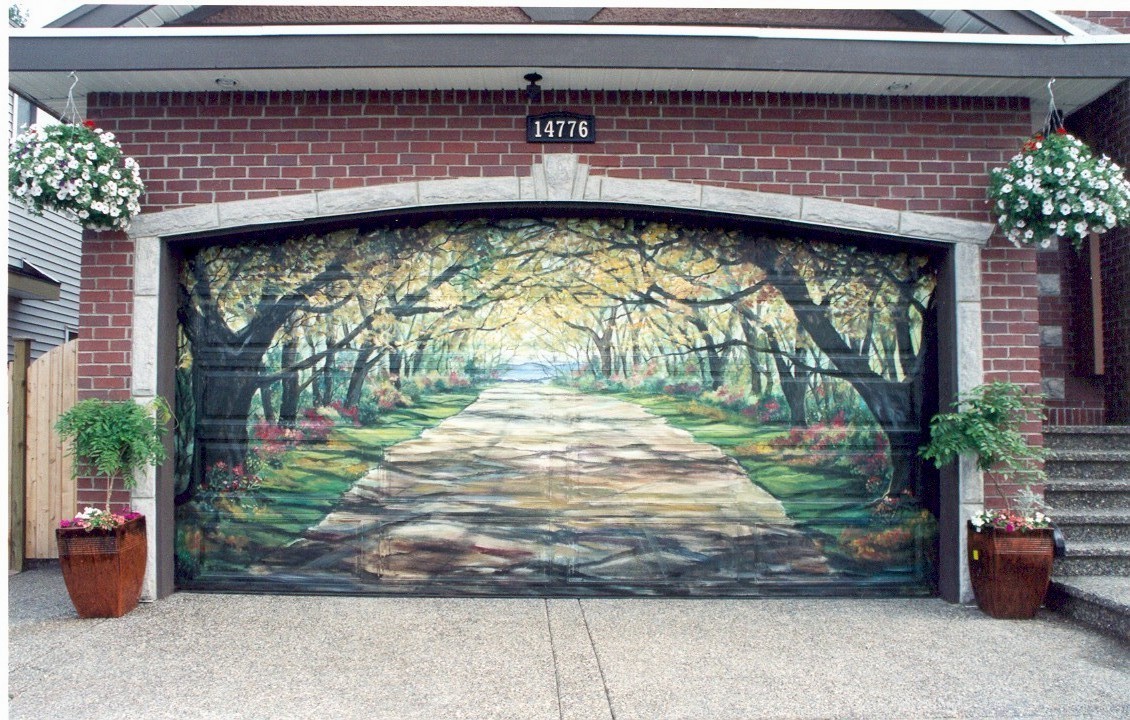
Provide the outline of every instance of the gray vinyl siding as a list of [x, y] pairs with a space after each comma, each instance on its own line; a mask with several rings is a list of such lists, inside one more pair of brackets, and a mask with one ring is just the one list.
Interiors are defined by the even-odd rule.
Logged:
[[[7, 335], [8, 361], [13, 358], [13, 339], [18, 338], [32, 338], [32, 358], [37, 357], [68, 339], [67, 333], [77, 331], [78, 325], [82, 229], [59, 213], [47, 213], [43, 216], [35, 216], [17, 203], [9, 201], [8, 263], [24, 259], [41, 271], [62, 283], [59, 301], [24, 300], [9, 296]], [[17, 112], [17, 95], [9, 92], [9, 128], [17, 131], [23, 128], [14, 128]]]
[[68, 330], [74, 332], [78, 328], [80, 267], [82, 230], [79, 226], [56, 213], [48, 213], [41, 217], [33, 215], [16, 203], [9, 201], [9, 236], [8, 258], [10, 263], [22, 259], [62, 283], [59, 301], [26, 300], [9, 297], [8, 340], [8, 360], [12, 358], [13, 338], [32, 338], [32, 358], [66, 341]]

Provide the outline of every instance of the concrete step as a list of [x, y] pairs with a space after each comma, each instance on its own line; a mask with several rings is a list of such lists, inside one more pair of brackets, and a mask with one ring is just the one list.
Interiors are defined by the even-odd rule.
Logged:
[[1043, 429], [1045, 446], [1049, 450], [1087, 450], [1130, 451], [1130, 425], [1125, 426], [1047, 426]]
[[1130, 479], [1130, 451], [1124, 450], [1050, 450], [1045, 461], [1045, 470], [1050, 477], [1079, 477], [1091, 479]]
[[1130, 512], [1130, 479], [1098, 479], [1049, 475], [1049, 479], [1045, 483], [1045, 500], [1054, 510], [1050, 514], [1054, 517], [1055, 513], [1067, 510], [1076, 510], [1097, 509], [1110, 510], [1121, 509]]
[[1055, 559], [1053, 573], [1057, 576], [1130, 576], [1130, 544], [1110, 541], [1084, 542], [1070, 542], [1066, 544], [1066, 556]]
[[1044, 604], [1056, 612], [1099, 631], [1130, 643], [1130, 577], [1092, 576], [1053, 576]]
[[1060, 528], [1068, 544], [1079, 542], [1123, 542], [1130, 543], [1130, 509], [1085, 509], [1075, 510], [1055, 509], [1050, 513], [1056, 525]]

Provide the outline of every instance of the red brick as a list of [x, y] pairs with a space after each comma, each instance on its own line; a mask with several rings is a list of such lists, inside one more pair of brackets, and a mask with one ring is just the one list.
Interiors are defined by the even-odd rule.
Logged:
[[[602, 117], [596, 146], [565, 146], [554, 151], [581, 153], [592, 174], [669, 179], [775, 192], [842, 198], [897, 210], [937, 212], [973, 220], [989, 221], [983, 201], [986, 170], [1010, 157], [1029, 129], [1027, 102], [1005, 99], [884, 99], [810, 94], [634, 93], [560, 91], [548, 93], [557, 103]], [[116, 131], [141, 163], [152, 186], [144, 199], [146, 213], [180, 206], [427, 178], [524, 175], [544, 150], [522, 143], [521, 118], [527, 109], [516, 91], [237, 93], [228, 104], [220, 96], [171, 93], [91, 97], [91, 113], [106, 127]], [[90, 342], [127, 342], [130, 270], [129, 242], [88, 234], [83, 277], [108, 284], [83, 285], [83, 327], [98, 334]], [[1019, 289], [985, 295], [986, 318], [994, 323], [1030, 323], [1025, 312], [1038, 313], [1033, 261], [1005, 246], [986, 250], [985, 276], [1019, 284]], [[988, 344], [1032, 340], [1021, 326], [993, 329]], [[1032, 361], [1003, 354], [1001, 359]]]

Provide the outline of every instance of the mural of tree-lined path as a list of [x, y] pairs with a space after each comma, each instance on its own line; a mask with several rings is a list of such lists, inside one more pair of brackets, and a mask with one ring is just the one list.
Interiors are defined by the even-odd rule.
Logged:
[[431, 582], [477, 582], [489, 572], [495, 592], [502, 585], [516, 592], [541, 585], [599, 583], [604, 589], [622, 582], [626, 589], [641, 591], [651, 586], [696, 585], [766, 577], [829, 574], [828, 565], [810, 540], [794, 529], [779, 501], [753, 483], [733, 459], [638, 406], [621, 400], [528, 383], [503, 383], [484, 391], [475, 403], [419, 437], [389, 448], [382, 463], [355, 484], [334, 512], [278, 557], [280, 568], [312, 576], [340, 571], [365, 582], [400, 583], [414, 590]]
[[177, 577], [182, 586], [233, 589], [269, 580], [282, 590], [384, 592], [549, 592], [603, 593], [724, 592], [728, 582], [753, 595], [773, 585], [921, 593], [929, 581], [937, 489], [924, 482], [917, 451], [929, 407], [937, 257], [926, 249], [853, 243], [827, 232], [611, 217], [517, 217], [487, 216], [399, 222], [375, 219], [320, 229], [272, 230], [184, 249], [180, 276], [176, 459]]

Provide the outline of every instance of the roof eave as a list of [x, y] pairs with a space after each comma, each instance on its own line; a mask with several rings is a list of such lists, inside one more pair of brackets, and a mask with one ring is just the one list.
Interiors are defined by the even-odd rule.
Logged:
[[[502, 89], [516, 86], [523, 74], [532, 70], [556, 76], [556, 87], [583, 90], [708, 90], [753, 91], [779, 86], [790, 92], [850, 92], [879, 95], [918, 77], [932, 82], [912, 83], [934, 95], [1042, 98], [1047, 79], [1058, 78], [1057, 99], [1065, 112], [1088, 103], [1126, 78], [1130, 67], [1130, 36], [1039, 36], [991, 35], [652, 26], [340, 26], [54, 30], [13, 33], [9, 46], [9, 88], [47, 108], [61, 112], [72, 70], [79, 74], [83, 92], [215, 91], [214, 82], [243, 71], [258, 78], [258, 84], [241, 84], [243, 90], [371, 89]], [[355, 85], [334, 85], [348, 75]], [[875, 80], [861, 85], [859, 77]]]
[[801, 72], [897, 72], [905, 74], [952, 74], [1000, 77], [1124, 77], [1130, 64], [1130, 36], [1102, 36], [1095, 39], [1031, 37], [1029, 43], [1010, 35], [1007, 42], [929, 38], [881, 37], [892, 33], [856, 37], [766, 34], [742, 35], [534, 32], [429, 33], [333, 31], [313, 32], [309, 28], [287, 32], [203, 33], [120, 33], [16, 35], [10, 38], [9, 71], [147, 70], [428, 67], [502, 66], [786, 71]]

